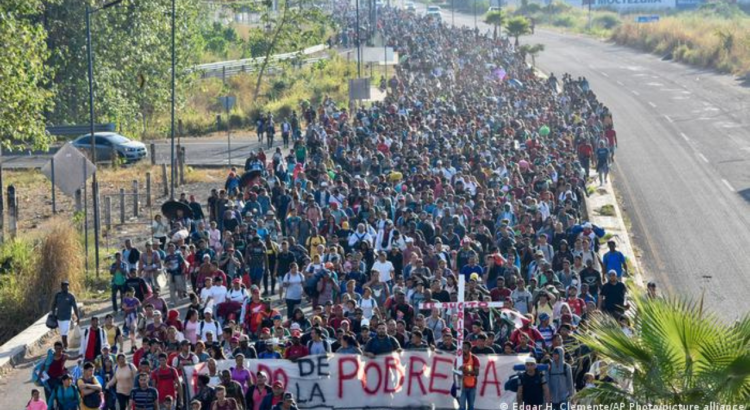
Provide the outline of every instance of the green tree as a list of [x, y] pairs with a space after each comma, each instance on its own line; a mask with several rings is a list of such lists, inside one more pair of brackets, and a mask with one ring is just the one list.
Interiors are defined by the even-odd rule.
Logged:
[[49, 80], [49, 72], [44, 63], [49, 54], [46, 44], [46, 32], [39, 22], [42, 9], [42, 0], [3, 0], [0, 4], [0, 76], [0, 142], [4, 148], [11, 148], [20, 142], [25, 142], [36, 148], [44, 148], [48, 145], [49, 139], [45, 131], [44, 113], [52, 107], [52, 93], [47, 87]]
[[[97, 122], [115, 122], [125, 132], [154, 132], [150, 122], [157, 114], [168, 112], [171, 98], [171, 0], [124, 0], [120, 5], [92, 14], [91, 20], [94, 66], [94, 87]], [[56, 109], [48, 114], [48, 121], [57, 124], [86, 123], [88, 119], [88, 94], [85, 25], [85, 0], [48, 0], [44, 20], [49, 36], [48, 45], [52, 54], [47, 64], [55, 69]], [[178, 107], [182, 105], [184, 91], [192, 84], [188, 69], [194, 65], [203, 47], [200, 32], [202, 3], [191, 0], [176, 0], [176, 65]], [[87, 0], [92, 5], [101, 5], [101, 1]], [[156, 131], [166, 132], [166, 125]]]
[[497, 39], [499, 30], [500, 30], [506, 19], [506, 13], [502, 10], [495, 10], [487, 13], [484, 20], [486, 24], [490, 24], [494, 27], [493, 38], [495, 40]]
[[524, 61], [525, 61], [527, 55], [532, 57], [532, 66], [536, 66], [536, 62], [535, 60], [539, 53], [543, 52], [546, 47], [542, 44], [535, 44], [533, 45], [529, 44], [525, 44], [519, 47], [519, 51], [523, 57]]
[[508, 35], [515, 38], [515, 46], [518, 47], [519, 45], [519, 36], [526, 35], [531, 33], [530, 21], [526, 17], [522, 16], [516, 16], [509, 19], [506, 24], [506, 31]]
[[633, 336], [626, 335], [619, 324], [608, 316], [597, 316], [591, 321], [588, 331], [579, 337], [580, 341], [590, 347], [598, 358], [608, 362], [608, 369], [619, 372], [621, 381], [630, 381], [631, 386], [625, 389], [614, 383], [603, 383], [594, 388], [582, 390], [577, 397], [583, 401], [603, 404], [624, 403], [636, 403], [642, 405], [707, 405], [712, 402], [730, 405], [746, 404], [750, 402], [750, 315], [732, 324], [726, 324], [710, 313], [704, 312], [702, 300], [698, 302], [674, 299], [648, 299], [638, 294], [634, 300]]
[[272, 10], [272, 0], [264, 0], [266, 8], [261, 18], [262, 22], [269, 27], [270, 40], [265, 48], [254, 91], [253, 98], [258, 98], [262, 82], [272, 55], [282, 50], [299, 50], [307, 44], [310, 38], [322, 38], [331, 19], [324, 15], [320, 9], [314, 6], [314, 0], [278, 0], [276, 12]]

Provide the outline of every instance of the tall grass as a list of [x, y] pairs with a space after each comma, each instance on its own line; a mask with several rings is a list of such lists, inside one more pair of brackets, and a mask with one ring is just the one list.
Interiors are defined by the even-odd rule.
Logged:
[[0, 321], [0, 344], [4, 343], [49, 311], [52, 297], [59, 289], [60, 283], [64, 280], [69, 280], [73, 294], [82, 292], [84, 284], [83, 251], [78, 233], [69, 221], [58, 221], [52, 225], [41, 240], [34, 239], [30, 236], [11, 240], [0, 245]]
[[743, 75], [750, 73], [750, 16], [742, 14], [733, 17], [721, 16], [704, 10], [667, 17], [657, 23], [642, 25], [632, 22], [626, 22], [614, 31], [612, 38], [618, 43], [661, 54], [671, 54], [675, 60], [700, 67], [717, 69], [722, 72]]
[[257, 73], [245, 73], [229, 77], [224, 85], [220, 79], [202, 79], [188, 98], [184, 113], [181, 117], [187, 134], [195, 136], [217, 131], [216, 116], [221, 114], [223, 124], [227, 119], [217, 98], [223, 95], [233, 95], [237, 97], [235, 106], [230, 113], [231, 126], [235, 129], [239, 127], [252, 128], [259, 113], [271, 112], [279, 119], [291, 114], [292, 110], [299, 110], [300, 103], [305, 100], [317, 105], [328, 95], [339, 103], [345, 103], [347, 99], [347, 81], [355, 75], [355, 64], [332, 52], [330, 58], [300, 68], [296, 68], [286, 65], [283, 69], [264, 77], [257, 100], [252, 98], [257, 80]]

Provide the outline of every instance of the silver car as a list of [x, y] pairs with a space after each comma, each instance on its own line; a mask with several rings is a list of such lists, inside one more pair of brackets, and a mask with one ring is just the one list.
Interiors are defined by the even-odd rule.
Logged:
[[[111, 161], [114, 154], [120, 159], [126, 162], [135, 162], [147, 156], [148, 152], [146, 146], [142, 143], [138, 141], [133, 141], [119, 134], [112, 132], [95, 132], [95, 145], [97, 161]], [[90, 133], [76, 138], [71, 144], [91, 157], [91, 138]]]

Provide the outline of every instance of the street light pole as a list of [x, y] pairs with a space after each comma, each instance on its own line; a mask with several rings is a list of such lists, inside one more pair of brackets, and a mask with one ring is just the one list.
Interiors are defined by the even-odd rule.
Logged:
[[477, 4], [477, 0], [473, 0], [473, 7], [474, 21], [474, 25], [475, 33], [476, 35], [477, 27], [477, 12], [476, 8]]
[[[92, 161], [96, 167], [97, 159], [95, 129], [95, 118], [93, 80], [93, 67], [91, 29], [91, 14], [118, 5], [123, 0], [115, 0], [93, 10], [88, 4], [86, 7], [86, 26], [87, 46], [89, 101], [89, 128], [91, 140], [90, 145], [91, 149]], [[95, 264], [96, 274], [98, 278], [100, 265], [99, 250], [100, 218], [98, 199], [98, 185], [96, 168], [92, 176], [92, 199], [94, 215], [94, 230]], [[85, 232], [86, 238], [88, 237], [88, 232]], [[86, 203], [85, 197], [83, 202]]]
[[357, 40], [357, 70], [358, 78], [361, 78], [361, 38], [360, 33], [359, 4], [359, 0], [356, 0], [356, 22], [357, 28], [356, 26]]
[[451, 23], [452, 27], [455, 27], [455, 7], [454, 0], [451, 0]]
[[171, 174], [170, 195], [170, 199], [174, 201], [174, 193], [176, 182], [176, 167], [175, 144], [175, 111], [176, 77], [175, 68], [176, 64], [175, 45], [175, 16], [176, 12], [175, 8], [175, 0], [172, 0], [171, 19], [171, 124], [170, 128], [171, 138]]

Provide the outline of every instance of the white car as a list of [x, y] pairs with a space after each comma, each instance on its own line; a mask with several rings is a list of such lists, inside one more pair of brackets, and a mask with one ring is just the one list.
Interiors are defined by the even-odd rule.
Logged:
[[409, 3], [406, 3], [405, 9], [410, 12], [415, 12], [416, 10], [416, 8], [415, 3], [411, 2], [407, 2]]
[[487, 12], [489, 13], [490, 12], [497, 11], [501, 11], [501, 8], [500, 7], [492, 6], [491, 8], [490, 6]]
[[[123, 136], [113, 132], [95, 132], [96, 139], [94, 144], [96, 151], [97, 161], [110, 161], [114, 155], [126, 162], [135, 162], [147, 156], [148, 152], [146, 146], [141, 142], [137, 141], [133, 141]], [[91, 153], [91, 140], [90, 133], [76, 138], [72, 143], [73, 146], [87, 153]]]
[[441, 12], [441, 8], [438, 6], [429, 6], [427, 7], [426, 16], [428, 17], [432, 17], [437, 19], [440, 20], [442, 19]]

